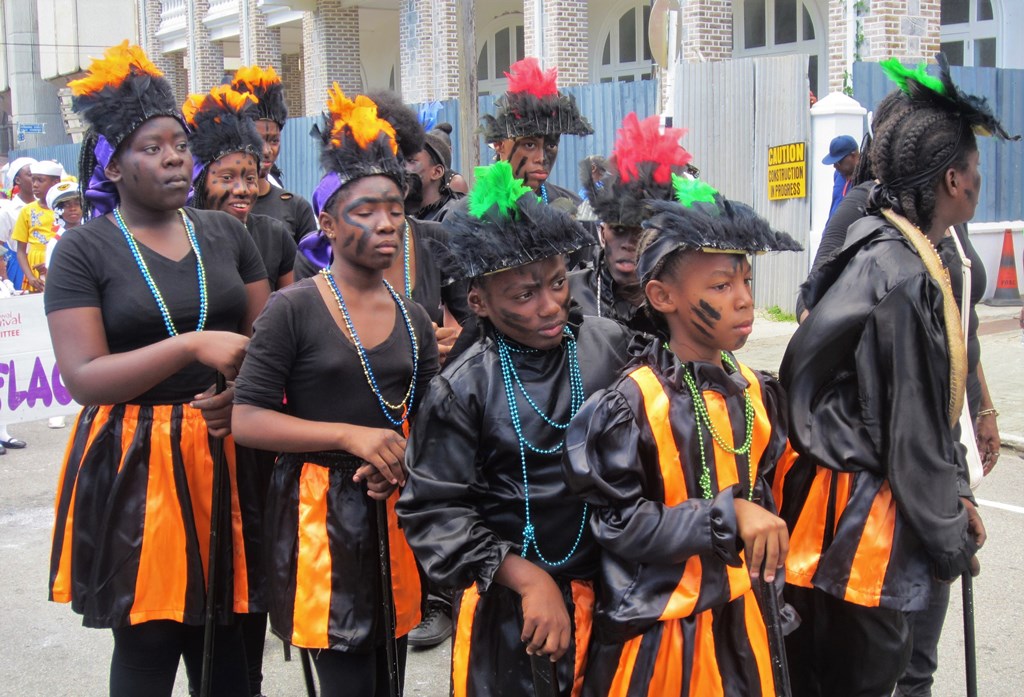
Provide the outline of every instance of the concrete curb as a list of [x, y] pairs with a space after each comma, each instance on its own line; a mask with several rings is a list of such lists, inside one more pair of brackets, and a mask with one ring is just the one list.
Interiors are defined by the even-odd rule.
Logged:
[[1024, 453], [1024, 437], [1012, 434], [1008, 434], [1000, 433], [1000, 438], [1001, 446], [1012, 450], [1018, 453]]

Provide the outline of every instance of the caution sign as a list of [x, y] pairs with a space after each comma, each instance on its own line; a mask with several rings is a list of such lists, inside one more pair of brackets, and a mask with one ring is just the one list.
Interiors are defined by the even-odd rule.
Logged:
[[802, 142], [788, 144], [770, 147], [768, 158], [768, 200], [779, 200], [806, 197], [806, 144]]

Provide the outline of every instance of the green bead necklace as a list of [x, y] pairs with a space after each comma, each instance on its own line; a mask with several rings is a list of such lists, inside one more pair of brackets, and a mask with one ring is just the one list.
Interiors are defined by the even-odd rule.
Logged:
[[[749, 455], [751, 449], [753, 433], [754, 409], [748, 388], [743, 389], [744, 403], [745, 427], [746, 435], [742, 446], [735, 448], [725, 442], [710, 418], [704, 398], [697, 386], [691, 368], [683, 364], [684, 372], [683, 377], [691, 395], [697, 422], [703, 424], [714, 440], [724, 451], [736, 455]], [[713, 499], [710, 472], [707, 462], [703, 438], [697, 437], [701, 464], [701, 473], [698, 479], [704, 499]], [[752, 500], [754, 485], [754, 462], [750, 460], [748, 499]], [[739, 369], [731, 358], [724, 350], [721, 354], [722, 361], [735, 371]], [[668, 342], [664, 342], [663, 347], [671, 352]]]

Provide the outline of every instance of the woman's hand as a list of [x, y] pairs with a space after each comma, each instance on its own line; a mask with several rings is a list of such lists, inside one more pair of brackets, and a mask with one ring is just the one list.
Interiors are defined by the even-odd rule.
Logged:
[[734, 503], [738, 532], [744, 543], [749, 571], [752, 578], [758, 578], [763, 562], [764, 570], [764, 581], [770, 583], [774, 580], [776, 570], [783, 567], [788, 550], [788, 531], [785, 521], [758, 505], [744, 499], [737, 498]]
[[353, 477], [353, 481], [357, 483], [361, 482], [365, 482], [367, 487], [367, 495], [372, 499], [376, 501], [382, 501], [387, 500], [397, 487], [396, 485], [391, 483], [373, 466], [365, 463], [363, 466], [359, 467]]
[[461, 327], [455, 323], [453, 326], [440, 326], [434, 324], [435, 335], [438, 343], [439, 358], [439, 362], [442, 367], [445, 364], [447, 357], [461, 332]]
[[196, 361], [216, 370], [222, 374], [230, 381], [236, 378], [244, 358], [249, 339], [243, 335], [232, 332], [222, 331], [203, 331], [192, 333], [188, 335], [193, 356]]
[[[340, 447], [374, 468], [391, 486], [403, 486], [407, 475], [404, 466], [404, 459], [406, 440], [403, 436], [389, 429], [375, 428], [348, 425], [345, 431], [346, 435]], [[358, 469], [353, 481], [363, 481]]]
[[1000, 454], [1000, 440], [996, 415], [990, 412], [978, 418], [975, 423], [977, 445], [982, 461], [984, 475], [988, 475], [995, 466]]
[[231, 434], [231, 421], [234, 386], [230, 385], [222, 393], [216, 394], [216, 386], [215, 384], [202, 393], [195, 396], [190, 406], [201, 411], [206, 422], [210, 435], [221, 439]]

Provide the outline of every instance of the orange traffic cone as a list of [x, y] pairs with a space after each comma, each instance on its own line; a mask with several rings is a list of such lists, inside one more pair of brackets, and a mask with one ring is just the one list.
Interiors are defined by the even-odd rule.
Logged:
[[1005, 229], [1004, 238], [995, 292], [993, 296], [986, 303], [993, 306], [1020, 306], [1022, 302], [1017, 280], [1015, 257], [1011, 229]]

